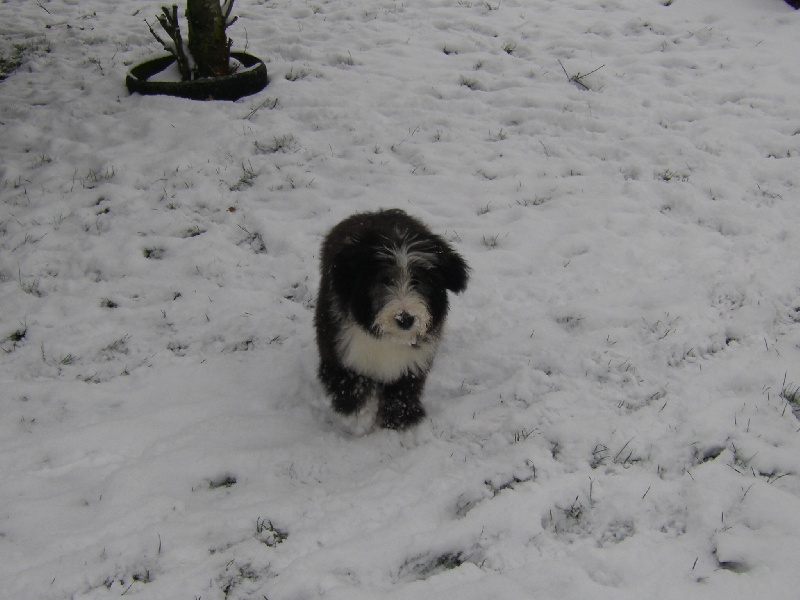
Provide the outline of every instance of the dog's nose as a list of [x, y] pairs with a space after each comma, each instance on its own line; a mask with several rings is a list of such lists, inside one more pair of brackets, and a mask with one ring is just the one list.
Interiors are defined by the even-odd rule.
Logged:
[[395, 316], [397, 324], [400, 329], [407, 330], [411, 329], [415, 322], [415, 317], [407, 312], [402, 312]]

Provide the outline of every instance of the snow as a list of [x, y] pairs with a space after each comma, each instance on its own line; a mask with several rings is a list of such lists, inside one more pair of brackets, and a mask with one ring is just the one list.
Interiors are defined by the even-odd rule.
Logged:
[[[271, 82], [263, 92], [231, 104], [128, 95], [123, 82], [128, 66], [162, 52], [145, 25], [160, 9], [160, 3], [53, 0], [8, 0], [0, 5], [0, 55], [21, 62], [0, 85], [0, 574], [2, 598], [168, 598], [371, 599], [796, 598], [800, 580], [800, 395], [800, 94], [798, 13], [779, 0], [634, 1], [468, 0], [238, 0], [234, 45], [266, 60]], [[474, 271], [466, 293], [453, 298], [449, 324], [426, 389], [427, 420], [411, 431], [351, 435], [331, 411], [317, 380], [312, 318], [321, 237], [353, 211], [402, 207], [450, 240]]]

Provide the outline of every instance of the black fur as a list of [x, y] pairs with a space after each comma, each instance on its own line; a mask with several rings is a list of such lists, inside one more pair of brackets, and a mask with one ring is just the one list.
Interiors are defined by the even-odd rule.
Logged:
[[358, 415], [367, 410], [368, 401], [373, 403], [377, 424], [385, 428], [402, 429], [419, 422], [426, 414], [420, 401], [448, 310], [447, 290], [459, 293], [465, 289], [470, 274], [467, 264], [444, 239], [430, 231], [423, 223], [399, 209], [353, 215], [333, 228], [323, 242], [321, 253], [321, 277], [315, 313], [316, 336], [320, 358], [318, 373], [336, 411], [344, 415]]

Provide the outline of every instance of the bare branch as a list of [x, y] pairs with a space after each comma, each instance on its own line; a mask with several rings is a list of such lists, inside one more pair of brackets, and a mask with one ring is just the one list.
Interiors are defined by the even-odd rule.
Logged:
[[226, 29], [232, 25], [238, 20], [238, 16], [231, 17], [231, 12], [232, 12], [235, 0], [225, 0], [222, 4], [221, 8]]
[[185, 53], [183, 41], [178, 20], [178, 9], [177, 5], [172, 5], [171, 9], [162, 5], [162, 14], [157, 15], [156, 17], [161, 27], [169, 36], [172, 40], [172, 44], [167, 43], [159, 36], [151, 25], [145, 20], [151, 33], [155, 38], [164, 48], [167, 51], [175, 57], [182, 80], [186, 81], [191, 79], [191, 71], [189, 61]]

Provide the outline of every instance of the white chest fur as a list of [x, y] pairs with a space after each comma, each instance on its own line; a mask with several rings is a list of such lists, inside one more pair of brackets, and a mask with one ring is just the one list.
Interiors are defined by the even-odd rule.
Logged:
[[403, 344], [371, 335], [355, 324], [351, 324], [344, 328], [337, 342], [339, 355], [344, 365], [356, 372], [382, 382], [388, 383], [398, 379], [407, 373], [417, 373], [425, 371], [431, 366], [437, 347], [437, 340], [427, 340], [417, 345]]

